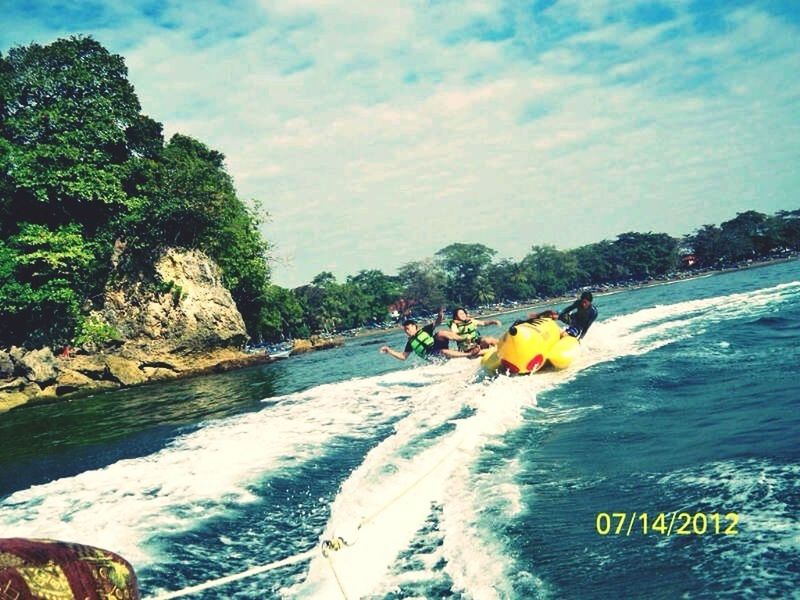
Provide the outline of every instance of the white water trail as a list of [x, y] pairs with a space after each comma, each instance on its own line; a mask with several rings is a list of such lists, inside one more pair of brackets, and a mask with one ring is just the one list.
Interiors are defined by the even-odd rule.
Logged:
[[[460, 360], [450, 364], [454, 376], [415, 394], [411, 413], [396, 424], [396, 433], [371, 451], [360, 466], [343, 485], [332, 507], [329, 524], [321, 539], [341, 537], [352, 545], [313, 560], [305, 583], [286, 591], [288, 597], [315, 598], [356, 598], [390, 593], [395, 586], [409, 579], [408, 575], [389, 575], [389, 569], [401, 551], [406, 550], [431, 513], [432, 506], [442, 505], [443, 542], [440, 554], [447, 562], [446, 571], [453, 582], [453, 588], [472, 598], [497, 598], [512, 595], [507, 579], [512, 566], [499, 544], [476, 526], [488, 497], [476, 490], [470, 468], [487, 441], [498, 439], [503, 433], [522, 424], [526, 410], [535, 409], [538, 394], [568, 381], [589, 367], [625, 356], [640, 355], [692, 336], [697, 329], [722, 320], [763, 313], [800, 290], [798, 282], [752, 292], [654, 307], [594, 324], [579, 357], [566, 372], [543, 372], [527, 378], [502, 378], [464, 386], [473, 367]], [[453, 421], [454, 429], [427, 443], [414, 453], [415, 441], [432, 429], [450, 421], [461, 407], [470, 407], [472, 414]], [[518, 510], [519, 494], [508, 473], [504, 482], [490, 490], [492, 495], [502, 494], [507, 511]], [[583, 418], [591, 410], [555, 412], [554, 419]]]
[[85, 472], [14, 493], [0, 503], [0, 530], [3, 536], [55, 538], [99, 546], [119, 552], [139, 567], [160, 559], [155, 548], [149, 547], [147, 541], [154, 536], [189, 530], [201, 522], [220, 515], [232, 504], [243, 504], [255, 500], [248, 487], [272, 473], [280, 473], [317, 457], [336, 436], [369, 438], [374, 435], [374, 428], [407, 412], [405, 399], [416, 391], [402, 372], [380, 377], [380, 385], [370, 378], [319, 386], [310, 390], [269, 400], [274, 405], [264, 410], [210, 423], [198, 430], [178, 438], [161, 451], [145, 457], [122, 460], [100, 469]]
[[[779, 302], [792, 301], [800, 291], [800, 281], [761, 290], [652, 308], [595, 323], [575, 364], [565, 371], [471, 383], [477, 363], [465, 360], [324, 385], [302, 392], [272, 399], [263, 411], [212, 422], [173, 441], [169, 446], [149, 456], [126, 460], [14, 493], [0, 502], [0, 531], [4, 537], [49, 537], [96, 545], [119, 552], [139, 567], [170, 560], [149, 542], [154, 536], [187, 531], [239, 504], [253, 501], [252, 485], [320, 457], [337, 437], [374, 440], [376, 428], [394, 423], [395, 433], [373, 448], [343, 485], [331, 508], [331, 518], [322, 538], [337, 535], [357, 541], [340, 562], [349, 570], [348, 581], [367, 594], [398, 581], [387, 574], [398, 552], [405, 550], [436, 504], [442, 506], [442, 555], [455, 589], [472, 598], [502, 597], [508, 591], [505, 581], [513, 560], [477, 525], [487, 494], [473, 488], [472, 467], [485, 445], [523, 423], [527, 411], [536, 409], [537, 396], [543, 391], [565, 383], [594, 365], [680, 341], [716, 321], [772, 312]], [[327, 590], [342, 597], [325, 561], [315, 560], [304, 585], [286, 594], [319, 597], [313, 590]], [[513, 483], [513, 463], [497, 482], [511, 512], [520, 496]], [[553, 412], [553, 419], [584, 417]]]

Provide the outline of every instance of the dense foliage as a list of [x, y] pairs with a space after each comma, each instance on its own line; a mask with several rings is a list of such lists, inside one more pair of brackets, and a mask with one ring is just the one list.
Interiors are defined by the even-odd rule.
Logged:
[[35, 44], [11, 49], [6, 56], [0, 55], [0, 323], [0, 344], [62, 344], [83, 336], [90, 327], [84, 321], [93, 304], [100, 302], [110, 274], [113, 248], [125, 248], [122, 268], [152, 276], [152, 264], [166, 246], [202, 249], [220, 265], [224, 279], [252, 332], [257, 332], [271, 317], [267, 245], [259, 234], [257, 217], [237, 198], [231, 179], [224, 169], [224, 156], [189, 137], [177, 134], [165, 145], [160, 124], [143, 114], [122, 58], [109, 52], [91, 38], [72, 37], [44, 46]]
[[[552, 246], [535, 246], [519, 261], [504, 259], [493, 262], [496, 251], [482, 244], [454, 243], [440, 250], [430, 259], [410, 262], [400, 267], [398, 277], [394, 278], [370, 270], [372, 284], [358, 289], [352, 285], [353, 278], [340, 285], [330, 273], [319, 274], [311, 284], [295, 290], [302, 303], [308, 328], [313, 331], [332, 331], [383, 320], [379, 315], [382, 303], [416, 315], [433, 313], [440, 306], [477, 306], [495, 303], [533, 301], [570, 293], [585, 287], [593, 288], [663, 279], [691, 269], [727, 267], [748, 261], [781, 256], [800, 250], [800, 209], [769, 216], [753, 211], [742, 213], [718, 226], [707, 225], [681, 239], [662, 233], [623, 232], [613, 241], [605, 240], [563, 252]], [[367, 318], [361, 311], [366, 304], [377, 301], [375, 312]]]

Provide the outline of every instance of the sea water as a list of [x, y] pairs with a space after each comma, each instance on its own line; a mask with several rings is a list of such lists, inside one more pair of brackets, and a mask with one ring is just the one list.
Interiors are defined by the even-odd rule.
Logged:
[[[195, 598], [612, 598], [797, 597], [800, 576], [800, 262], [791, 262], [595, 297], [600, 315], [584, 342], [578, 360], [568, 369], [515, 378], [483, 376], [475, 360], [455, 360], [440, 365], [396, 361], [377, 352], [384, 343], [401, 349], [405, 336], [395, 332], [348, 340], [347, 346], [231, 373], [112, 392], [66, 402], [16, 409], [0, 417], [0, 536], [47, 537], [97, 545], [121, 553], [135, 565], [144, 597], [152, 597], [313, 550], [321, 540], [340, 538], [351, 544], [328, 559], [315, 551], [311, 559], [196, 594]], [[520, 315], [503, 315], [504, 328]]]

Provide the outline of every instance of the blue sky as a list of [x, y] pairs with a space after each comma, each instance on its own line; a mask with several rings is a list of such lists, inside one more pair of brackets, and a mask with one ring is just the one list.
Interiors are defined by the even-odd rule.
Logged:
[[404, 263], [425, 258], [452, 242], [482, 242], [497, 250], [500, 257], [519, 259], [536, 243], [565, 249], [614, 237], [624, 231], [688, 233], [707, 223], [718, 223], [750, 208], [769, 213], [800, 206], [800, 4], [795, 1], [685, 0], [658, 2], [631, 0], [535, 0], [526, 2], [429, 0], [365, 2], [327, 0], [167, 1], [5, 1], [0, 49], [72, 34], [90, 34], [112, 51], [123, 55], [145, 113], [164, 124], [166, 133], [190, 134], [223, 153], [241, 197], [259, 199], [272, 216], [263, 233], [275, 246], [274, 281], [285, 286], [301, 285], [326, 269], [340, 277], [373, 267], [392, 274]]

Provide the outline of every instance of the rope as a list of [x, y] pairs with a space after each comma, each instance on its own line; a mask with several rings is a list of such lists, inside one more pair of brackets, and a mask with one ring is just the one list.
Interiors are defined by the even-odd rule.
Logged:
[[346, 592], [332, 561], [330, 555], [324, 554], [328, 565], [330, 569], [334, 576], [335, 580], [344, 600], [350, 600]]
[[168, 600], [185, 596], [209, 589], [219, 587], [228, 583], [251, 577], [251, 576], [298, 563], [311, 559], [317, 551], [316, 546], [308, 551], [264, 565], [254, 567], [245, 571], [235, 574], [223, 577], [179, 590], [152, 597], [150, 600]]
[[[355, 544], [357, 540], [349, 542], [340, 536], [336, 536], [321, 542], [319, 548], [313, 548], [303, 553], [299, 554], [264, 565], [254, 567], [245, 571], [213, 580], [153, 597], [147, 600], [169, 600], [193, 594], [205, 590], [218, 587], [236, 581], [279, 568], [303, 562], [312, 558], [318, 549], [321, 550], [323, 556], [332, 572], [344, 600], [348, 600], [347, 594], [331, 559], [330, 553]], [[456, 445], [427, 471], [411, 484], [378, 509], [360, 521], [357, 531], [375, 518], [407, 494], [439, 468], [460, 446]]]
[[[427, 471], [416, 480], [378, 509], [366, 517], [361, 520], [357, 528], [357, 533], [365, 525], [374, 519], [396, 502], [402, 498], [438, 469], [459, 447], [457, 445], [448, 452]], [[340, 536], [335, 536], [331, 538], [323, 541], [320, 546], [322, 553], [325, 558], [338, 586], [344, 600], [348, 600], [348, 596], [336, 570], [331, 555], [332, 552], [336, 552], [345, 547], [356, 545], [358, 539], [349, 542]]]
[[358, 529], [370, 522], [396, 502], [402, 498], [433, 473], [454, 453], [460, 448], [457, 444], [426, 472], [406, 488], [396, 495], [381, 507], [359, 522]]

